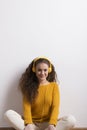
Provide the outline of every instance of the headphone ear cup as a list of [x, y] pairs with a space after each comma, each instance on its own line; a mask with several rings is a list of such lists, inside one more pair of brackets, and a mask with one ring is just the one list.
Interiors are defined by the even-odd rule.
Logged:
[[52, 68], [50, 66], [48, 69], [49, 74], [52, 70]]
[[35, 67], [33, 65], [32, 70], [34, 73], [35, 71]]

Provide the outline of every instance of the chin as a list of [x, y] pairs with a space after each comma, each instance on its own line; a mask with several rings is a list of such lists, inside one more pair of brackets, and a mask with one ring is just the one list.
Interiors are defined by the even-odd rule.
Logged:
[[47, 79], [45, 78], [39, 78], [40, 81], [45, 81]]

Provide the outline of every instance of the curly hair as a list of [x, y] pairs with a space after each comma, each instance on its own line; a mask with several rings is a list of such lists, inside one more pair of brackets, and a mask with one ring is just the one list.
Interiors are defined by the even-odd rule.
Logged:
[[50, 65], [51, 64], [52, 70], [48, 75], [47, 80], [50, 82], [56, 82], [57, 80], [57, 74], [56, 74], [54, 66], [50, 63], [47, 59], [41, 58], [39, 59], [34, 63], [34, 60], [32, 61], [26, 69], [24, 73], [22, 75], [19, 82], [19, 86], [23, 95], [26, 97], [29, 102], [29, 103], [33, 103], [38, 94], [38, 92], [39, 82], [35, 72], [32, 71], [33, 63], [35, 66], [35, 68], [37, 64], [42, 63], [46, 63], [49, 67]]

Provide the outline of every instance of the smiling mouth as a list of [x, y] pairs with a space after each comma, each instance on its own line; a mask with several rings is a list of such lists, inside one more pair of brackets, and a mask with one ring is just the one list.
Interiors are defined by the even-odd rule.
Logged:
[[44, 78], [44, 76], [40, 76], [40, 78]]
[[42, 78], [46, 77], [41, 75], [38, 77]]

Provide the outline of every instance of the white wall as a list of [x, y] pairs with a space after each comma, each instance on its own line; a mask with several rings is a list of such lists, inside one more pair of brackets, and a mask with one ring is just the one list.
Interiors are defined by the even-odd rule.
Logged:
[[37, 56], [44, 55], [51, 59], [55, 66], [59, 79], [60, 83], [61, 97], [61, 103], [60, 116], [69, 115], [67, 114], [72, 114], [76, 117], [77, 121], [76, 126], [87, 127], [87, 91], [87, 50], [87, 10], [87, 0], [24, 0], [26, 1], [20, 0], [0, 0], [0, 126], [11, 126], [4, 120], [3, 116], [4, 112], [9, 109], [13, 109], [22, 114], [22, 98], [20, 93], [17, 88], [18, 81], [22, 73], [28, 65], [32, 59]]

